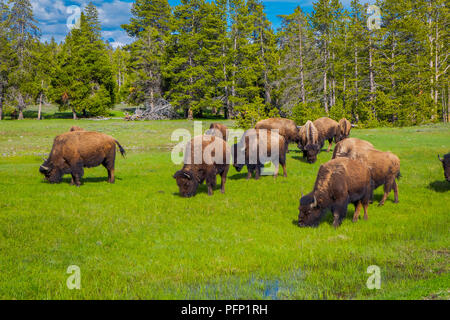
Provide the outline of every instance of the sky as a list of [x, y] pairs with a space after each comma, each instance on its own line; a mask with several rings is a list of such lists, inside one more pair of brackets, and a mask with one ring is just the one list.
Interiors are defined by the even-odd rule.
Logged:
[[[89, 0], [31, 0], [32, 5], [35, 18], [41, 31], [41, 41], [50, 41], [52, 37], [58, 42], [63, 41], [69, 30], [67, 24], [74, 23], [70, 18], [76, 14], [77, 7], [83, 9], [89, 2]], [[129, 44], [132, 40], [120, 26], [128, 23], [131, 16], [131, 7], [134, 1], [132, 0], [104, 0], [106, 1], [92, 0], [99, 12], [99, 18], [102, 25], [102, 36], [104, 40], [108, 40], [113, 47]], [[269, 20], [271, 21], [275, 29], [280, 26], [280, 20], [276, 15], [291, 14], [298, 5], [306, 12], [312, 11], [312, 6], [313, 0], [286, 0], [282, 1], [268, 0], [264, 0], [265, 10]], [[169, 0], [170, 5], [175, 6], [181, 2], [178, 0]], [[351, 0], [341, 0], [345, 8], [349, 6]], [[360, 2], [369, 2], [364, 0]]]

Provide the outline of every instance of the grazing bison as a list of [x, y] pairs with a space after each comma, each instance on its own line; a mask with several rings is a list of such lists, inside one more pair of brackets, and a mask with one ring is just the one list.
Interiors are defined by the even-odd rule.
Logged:
[[248, 172], [247, 179], [250, 179], [255, 171], [255, 179], [258, 180], [265, 163], [272, 162], [275, 167], [274, 177], [278, 177], [279, 167], [280, 163], [283, 168], [283, 173], [284, 177], [287, 177], [286, 164], [286, 145], [284, 137], [275, 131], [254, 129], [250, 129], [244, 133], [239, 143], [233, 145], [232, 149], [233, 155], [233, 165], [239, 173], [246, 164]]
[[298, 147], [301, 148], [300, 141], [299, 129], [294, 121], [289, 119], [281, 118], [270, 118], [268, 119], [259, 121], [255, 126], [255, 129], [267, 129], [265, 130], [277, 129], [279, 130], [279, 134], [283, 136], [285, 140], [286, 144], [286, 150], [288, 150], [288, 143], [294, 143], [298, 144]]
[[115, 183], [114, 172], [116, 149], [116, 143], [119, 148], [121, 155], [125, 156], [125, 151], [117, 140], [103, 133], [83, 131], [74, 131], [61, 134], [54, 139], [53, 146], [48, 159], [40, 166], [40, 171], [50, 183], [60, 183], [64, 174], [72, 174], [72, 185], [81, 186], [81, 179], [84, 173], [84, 167], [90, 168], [98, 166], [101, 164], [108, 170], [108, 183]]
[[228, 140], [228, 129], [225, 125], [218, 123], [212, 123], [210, 126], [209, 130], [205, 133], [207, 134], [210, 135], [218, 136], [217, 137], [221, 138], [226, 141]]
[[346, 158], [339, 158], [329, 161], [321, 166], [318, 173], [313, 191], [307, 195], [302, 197], [300, 201], [298, 223], [299, 227], [312, 226], [317, 226], [322, 216], [327, 209], [331, 209], [334, 217], [334, 227], [338, 227], [347, 213], [347, 208], [349, 203], [355, 204], [355, 211], [353, 221], [357, 222], [362, 206], [364, 209], [364, 219], [368, 219], [367, 211], [372, 192], [373, 183], [371, 179], [369, 168], [363, 162]]
[[77, 131], [85, 131], [84, 129], [77, 126], [72, 126], [70, 130], [70, 132]]
[[322, 148], [326, 139], [329, 143], [327, 151], [328, 153], [331, 149], [333, 138], [335, 141], [340, 138], [338, 138], [340, 134], [340, 129], [339, 125], [336, 121], [326, 117], [323, 117], [318, 119], [313, 122], [318, 131], [319, 135], [319, 142], [320, 148]]
[[222, 139], [218, 137], [210, 135], [196, 136], [188, 143], [185, 150], [184, 163], [183, 168], [175, 173], [173, 178], [175, 178], [181, 195], [185, 197], [191, 197], [195, 195], [199, 186], [205, 179], [208, 189], [208, 195], [213, 195], [213, 189], [216, 185], [216, 175], [221, 175], [221, 192], [225, 193], [225, 185], [231, 158], [231, 151], [229, 145]]
[[352, 155], [356, 155], [358, 151], [371, 149], [375, 149], [373, 145], [370, 142], [356, 138], [348, 138], [344, 140], [346, 141], [341, 141], [337, 143], [334, 150], [332, 159], [334, 159], [338, 157], [347, 157], [356, 159], [358, 158]]
[[398, 204], [398, 187], [395, 179], [400, 179], [400, 160], [396, 155], [390, 152], [384, 152], [374, 149], [372, 145], [366, 141], [353, 138], [349, 138], [342, 141], [337, 144], [334, 152], [333, 159], [343, 157], [360, 160], [366, 164], [369, 168], [371, 173], [371, 177], [374, 182], [374, 190], [384, 184], [384, 194], [382, 199], [379, 204], [380, 207], [384, 204], [391, 190], [394, 189], [394, 202]]
[[351, 122], [345, 118], [344, 118], [339, 121], [339, 126], [340, 132], [339, 130], [339, 135], [337, 136], [336, 143], [349, 137], [352, 126]]
[[450, 182], [450, 153], [447, 154], [443, 156], [445, 157], [442, 160], [438, 154], [438, 159], [442, 162], [444, 170], [444, 173], [446, 180]]
[[300, 128], [300, 143], [302, 147], [303, 153], [303, 157], [306, 158], [309, 163], [314, 163], [317, 159], [317, 155], [320, 151], [319, 138], [319, 134], [317, 129], [314, 125], [313, 122], [308, 120], [305, 125]]

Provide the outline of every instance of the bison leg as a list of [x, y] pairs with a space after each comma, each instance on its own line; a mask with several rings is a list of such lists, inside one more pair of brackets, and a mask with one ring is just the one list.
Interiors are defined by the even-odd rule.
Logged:
[[77, 165], [79, 166], [74, 167], [71, 169], [72, 173], [72, 178], [74, 182], [74, 183], [77, 187], [81, 186], [81, 178], [83, 177], [84, 173], [83, 167], [81, 165]]
[[273, 163], [275, 167], [274, 175], [274, 179], [276, 179], [278, 177], [279, 171], [279, 162], [274, 162], [276, 163]]
[[115, 156], [115, 150], [114, 148], [114, 153], [112, 156], [105, 158], [105, 159], [102, 164], [107, 170], [108, 174], [108, 182], [112, 184], [116, 183], [115, 182], [114, 168]]
[[247, 180], [250, 180], [252, 178], [253, 172], [253, 166], [249, 165], [247, 165], [247, 169], [248, 173], [247, 176]]
[[286, 162], [285, 164], [285, 162], [282, 163], [283, 171], [283, 175], [286, 179], [287, 176]]
[[363, 204], [364, 212], [364, 220], [368, 220], [368, 209], [369, 203], [365, 203]]
[[333, 226], [336, 228], [340, 226], [347, 213], [347, 204], [340, 204], [336, 206], [332, 211], [334, 218]]
[[357, 222], [359, 218], [360, 212], [362, 208], [362, 204], [361, 201], [357, 201], [359, 202], [355, 204], [355, 212], [353, 218], [353, 222]]
[[221, 175], [221, 193], [225, 194], [225, 185], [227, 178], [227, 176], [229, 168], [228, 165], [224, 170]]
[[395, 178], [388, 178], [390, 179], [386, 181], [384, 185], [384, 194], [382, 199], [378, 205], [379, 206], [385, 205], [384, 204], [388, 197], [393, 185], [394, 182], [395, 184]]
[[395, 198], [394, 203], [398, 203], [399, 202], [398, 197], [398, 186], [395, 180], [394, 179], [393, 186], [394, 192], [394, 196]]
[[112, 184], [116, 183], [115, 182], [114, 169], [107, 169], [108, 171], [108, 182]]
[[216, 172], [215, 168], [211, 168], [213, 169], [208, 169], [206, 173], [206, 183], [208, 187], [208, 195], [211, 196], [213, 195], [213, 189], [216, 185], [217, 180], [216, 179]]
[[331, 139], [328, 140], [329, 144], [328, 147], [327, 152], [330, 152], [332, 145], [333, 139], [329, 140]]
[[257, 164], [255, 171], [256, 171], [255, 176], [255, 180], [259, 180], [261, 173], [261, 167], [258, 165]]

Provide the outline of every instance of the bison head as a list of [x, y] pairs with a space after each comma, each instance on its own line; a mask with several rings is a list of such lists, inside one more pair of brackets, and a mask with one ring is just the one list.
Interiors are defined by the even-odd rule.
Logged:
[[303, 150], [306, 154], [307, 159], [308, 163], [315, 163], [317, 160], [317, 156], [320, 150], [320, 146], [317, 144], [310, 144], [306, 146], [305, 146]]
[[450, 154], [446, 154], [442, 160], [438, 154], [438, 159], [442, 162], [444, 170], [444, 173], [446, 180], [450, 182]]
[[179, 188], [180, 194], [184, 197], [188, 197], [186, 198], [193, 197], [196, 193], [197, 189], [199, 185], [199, 181], [198, 181], [193, 173], [188, 171], [180, 170], [175, 173], [173, 177], [174, 178], [176, 179]]
[[39, 170], [41, 174], [45, 175], [45, 179], [51, 183], [59, 183], [62, 181], [62, 177], [63, 175], [60, 169], [55, 166], [54, 166], [52, 162], [48, 160], [45, 160], [43, 164], [41, 165]]
[[308, 227], [306, 226], [314, 227], [318, 225], [323, 211], [318, 205], [316, 197], [312, 193], [304, 196], [300, 199], [298, 222], [299, 227]]

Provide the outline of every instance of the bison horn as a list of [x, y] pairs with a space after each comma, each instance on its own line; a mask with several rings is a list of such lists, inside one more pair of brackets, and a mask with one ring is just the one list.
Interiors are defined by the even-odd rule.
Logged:
[[311, 208], [315, 208], [317, 205], [317, 200], [315, 196], [314, 197], [314, 201], [311, 205]]
[[45, 166], [42, 165], [41, 168], [46, 171], [49, 171], [49, 168]]
[[439, 153], [438, 155], [438, 159], [442, 162], [443, 162], [443, 159], [441, 159]]
[[189, 173], [183, 172], [183, 175], [189, 179], [192, 179], [191, 175], [187, 174]]

